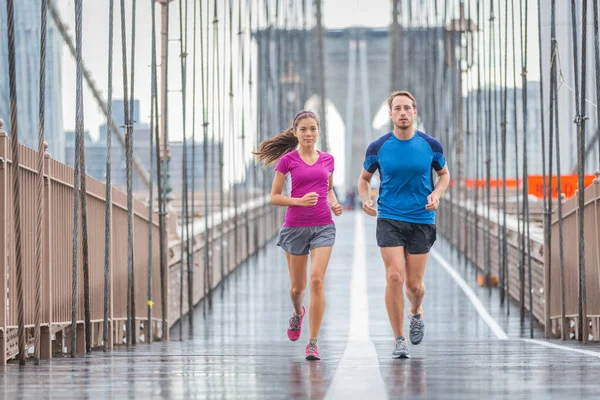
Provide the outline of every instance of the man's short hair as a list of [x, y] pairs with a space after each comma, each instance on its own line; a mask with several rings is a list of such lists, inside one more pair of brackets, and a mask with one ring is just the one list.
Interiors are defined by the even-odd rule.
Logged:
[[405, 96], [409, 98], [412, 102], [413, 108], [417, 109], [416, 104], [416, 100], [414, 96], [411, 92], [405, 91], [394, 91], [390, 96], [388, 99], [388, 106], [390, 111], [392, 108], [392, 104], [395, 97], [400, 96]]

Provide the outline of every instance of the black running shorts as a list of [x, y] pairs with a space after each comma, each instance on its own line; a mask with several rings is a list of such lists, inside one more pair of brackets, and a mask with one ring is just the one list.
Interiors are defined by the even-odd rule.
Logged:
[[377, 243], [379, 247], [395, 247], [404, 246], [409, 254], [425, 254], [429, 252], [437, 237], [435, 224], [421, 224], [382, 218], [377, 219], [377, 229], [376, 233]]

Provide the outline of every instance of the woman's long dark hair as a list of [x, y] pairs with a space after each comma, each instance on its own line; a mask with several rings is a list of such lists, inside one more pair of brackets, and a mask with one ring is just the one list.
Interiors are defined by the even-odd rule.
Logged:
[[297, 125], [302, 119], [311, 118], [315, 119], [320, 126], [319, 120], [315, 113], [305, 110], [296, 114], [291, 127], [281, 132], [276, 136], [260, 143], [257, 151], [252, 153], [257, 156], [258, 162], [263, 162], [263, 167], [275, 164], [284, 155], [296, 149], [299, 143], [298, 139], [294, 134]]

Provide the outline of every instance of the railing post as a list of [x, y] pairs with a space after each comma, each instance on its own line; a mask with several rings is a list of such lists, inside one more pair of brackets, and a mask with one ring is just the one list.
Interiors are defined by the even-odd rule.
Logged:
[[[7, 255], [7, 233], [6, 222], [0, 225], [0, 330], [0, 366], [6, 364], [6, 356], [7, 352], [6, 343], [6, 310], [7, 286], [6, 277]], [[0, 119], [0, 220], [6, 221], [7, 191], [7, 150], [9, 147], [7, 134], [2, 129], [4, 122]]]

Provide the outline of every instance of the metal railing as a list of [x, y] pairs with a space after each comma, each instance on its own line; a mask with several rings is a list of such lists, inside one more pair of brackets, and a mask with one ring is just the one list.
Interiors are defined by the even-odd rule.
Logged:
[[[50, 358], [53, 353], [70, 352], [72, 274], [73, 202], [73, 169], [52, 159], [47, 152], [44, 157], [42, 300], [41, 358]], [[239, 206], [236, 213], [233, 207], [222, 211], [209, 216], [209, 244], [211, 252], [207, 263], [203, 258], [205, 227], [204, 220], [197, 221], [193, 238], [195, 259], [194, 292], [194, 305], [198, 302], [239, 264], [265, 244], [277, 233], [283, 214], [280, 208], [271, 207], [265, 196]], [[16, 272], [11, 178], [14, 171], [11, 161], [10, 138], [0, 129], [0, 219], [3, 223], [0, 227], [0, 315], [0, 365], [17, 355], [17, 295], [15, 280]], [[135, 288], [136, 320], [135, 329], [147, 336], [138, 335], [143, 342], [148, 339], [147, 309], [149, 300], [153, 300], [152, 330], [154, 339], [163, 337], [162, 326], [160, 259], [158, 217], [155, 212], [153, 219], [152, 273], [153, 291], [152, 299], [148, 299], [147, 283], [148, 279], [149, 235], [148, 209], [142, 202], [134, 201], [134, 257], [136, 280], [139, 284]], [[20, 145], [21, 215], [24, 290], [23, 295], [27, 347], [33, 347], [35, 289], [35, 257], [36, 151]], [[124, 328], [127, 317], [127, 207], [126, 194], [113, 188], [110, 274], [109, 347], [124, 342]], [[103, 337], [105, 184], [88, 177], [87, 182], [90, 306], [92, 328], [92, 347], [101, 346]], [[184, 277], [184, 287], [180, 286], [180, 241], [175, 232], [169, 232], [168, 255], [168, 268], [163, 279], [167, 280], [167, 326], [171, 327], [180, 317], [179, 306], [180, 290], [184, 291], [184, 313], [187, 312], [187, 277]], [[76, 352], [85, 352], [83, 274], [79, 273]], [[210, 276], [210, 285], [204, 285], [204, 276]], [[210, 268], [211, 274], [205, 275], [205, 268]], [[167, 225], [176, 226], [176, 222], [172, 220]]]

